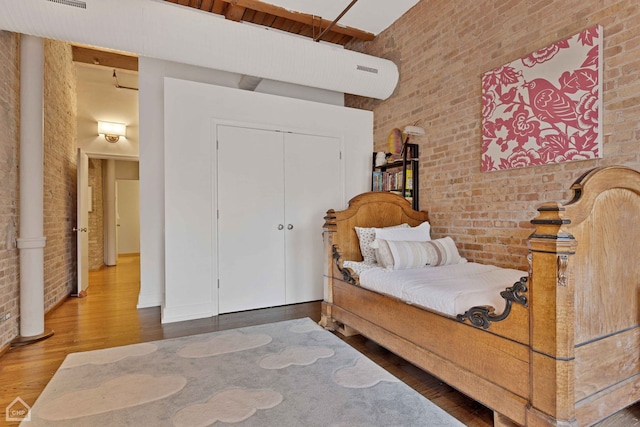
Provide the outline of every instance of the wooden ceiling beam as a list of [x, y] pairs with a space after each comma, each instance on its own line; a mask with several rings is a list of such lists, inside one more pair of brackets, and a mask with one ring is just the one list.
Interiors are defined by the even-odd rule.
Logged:
[[213, 11], [212, 10], [214, 1], [212, 0], [202, 0], [199, 9], [202, 10], [209, 12]]
[[249, 9], [246, 9], [244, 14], [242, 18], [243, 21], [250, 22], [255, 22], [255, 16], [257, 12], [253, 10]]
[[114, 52], [97, 50], [91, 48], [78, 46], [73, 45], [72, 48], [72, 57], [73, 61], [77, 62], [103, 66], [107, 67], [134, 71], [138, 71], [138, 57], [127, 55]]
[[275, 15], [265, 15], [265, 18], [262, 20], [262, 24], [268, 27], [273, 28], [274, 26], [274, 24], [277, 18]]
[[291, 22], [289, 21], [282, 17], [276, 17], [274, 21], [271, 25], [272, 28], [281, 29], [279, 30], [284, 30], [284, 28], [287, 22]]
[[264, 23], [264, 21], [267, 15], [263, 12], [257, 11], [255, 14], [255, 15], [252, 22], [254, 22], [260, 25], [263, 25], [268, 26], [268, 25]]
[[225, 15], [225, 18], [236, 22], [240, 22], [247, 8], [245, 7], [230, 3], [227, 8]]
[[[222, 2], [228, 3], [230, 7], [236, 6], [251, 9], [295, 21], [305, 25], [318, 25], [320, 32], [333, 22], [313, 15], [290, 11], [284, 8], [265, 3], [257, 0], [218, 0]], [[370, 41], [374, 39], [375, 35], [371, 33], [353, 28], [339, 25], [335, 25], [330, 31], [349, 36], [366, 41]]]
[[295, 34], [300, 34], [304, 26], [304, 24], [300, 22], [296, 21], [292, 21], [293, 23], [289, 29], [287, 31], [292, 33]]
[[224, 15], [225, 10], [228, 4], [221, 0], [214, 0], [214, 3], [211, 12], [216, 13], [214, 14]]

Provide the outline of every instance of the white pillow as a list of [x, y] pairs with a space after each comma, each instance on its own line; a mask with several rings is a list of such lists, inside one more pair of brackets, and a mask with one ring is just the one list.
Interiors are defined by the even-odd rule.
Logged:
[[423, 242], [405, 241], [396, 241], [380, 239], [376, 239], [372, 245], [374, 249], [378, 265], [389, 270], [398, 270], [425, 267], [429, 259], [427, 250]]
[[434, 240], [428, 242], [424, 242], [430, 252], [428, 265], [433, 266], [438, 266], [462, 263], [468, 261], [460, 256], [455, 243], [452, 238], [447, 236], [443, 238]]
[[358, 237], [361, 253], [363, 257], [363, 262], [370, 264], [375, 264], [376, 260], [373, 248], [370, 247], [370, 244], [375, 240], [376, 236], [376, 230], [398, 229], [405, 228], [409, 228], [409, 225], [405, 223], [399, 225], [383, 228], [375, 228], [355, 227], [355, 231]]
[[415, 227], [406, 228], [384, 229], [375, 229], [375, 238], [380, 239], [396, 241], [426, 241], [431, 240], [430, 233], [430, 224], [426, 221]]
[[453, 240], [449, 237], [428, 241], [395, 241], [380, 239], [376, 239], [371, 246], [375, 248], [375, 253], [378, 264], [383, 267], [388, 269], [397, 270], [423, 267], [428, 266], [432, 267], [451, 264], [463, 263], [467, 260], [461, 257]]

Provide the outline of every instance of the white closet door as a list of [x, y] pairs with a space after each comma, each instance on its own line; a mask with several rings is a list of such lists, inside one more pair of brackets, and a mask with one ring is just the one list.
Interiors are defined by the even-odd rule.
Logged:
[[284, 178], [282, 133], [269, 131], [227, 126], [217, 126], [218, 152], [218, 244], [219, 312], [224, 313], [285, 304], [284, 247]]
[[329, 208], [342, 209], [343, 189], [341, 176], [340, 139], [321, 136], [286, 133], [285, 138], [285, 197], [286, 241], [286, 300], [287, 304], [323, 299], [323, 245], [322, 234], [325, 214]]

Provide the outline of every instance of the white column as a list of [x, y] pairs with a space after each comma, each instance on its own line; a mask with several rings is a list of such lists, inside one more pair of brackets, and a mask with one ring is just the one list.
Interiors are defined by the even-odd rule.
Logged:
[[43, 113], [44, 104], [43, 95], [44, 50], [43, 39], [21, 34], [20, 95], [20, 221], [17, 243], [20, 253], [20, 337], [13, 342], [21, 344], [36, 341], [51, 335], [45, 333], [44, 324], [44, 248], [46, 240], [43, 234], [43, 143], [44, 126]]
[[116, 197], [115, 160], [111, 159], [105, 160], [104, 185], [104, 216], [105, 238], [105, 249], [104, 254], [105, 260], [105, 265], [114, 267], [117, 263], [117, 249], [116, 228], [117, 224], [116, 219]]

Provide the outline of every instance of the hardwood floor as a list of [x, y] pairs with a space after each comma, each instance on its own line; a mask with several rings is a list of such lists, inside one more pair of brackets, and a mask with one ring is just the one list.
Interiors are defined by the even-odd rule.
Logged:
[[[70, 353], [197, 334], [304, 317], [320, 321], [320, 303], [316, 302], [221, 315], [213, 318], [161, 325], [159, 308], [136, 309], [137, 297], [139, 290], [139, 256], [120, 257], [117, 266], [90, 273], [88, 297], [80, 299], [72, 297], [46, 316], [46, 327], [55, 330], [55, 335], [45, 341], [13, 349], [0, 358], [0, 408], [6, 408], [16, 397], [20, 397], [29, 405], [33, 404], [66, 356]], [[338, 334], [345, 341], [470, 427], [488, 427], [493, 425], [493, 416], [491, 411], [362, 336], [344, 337]], [[640, 426], [640, 405], [636, 405], [598, 424], [601, 427]], [[0, 416], [0, 425], [16, 426], [17, 422], [4, 424], [4, 416]]]

